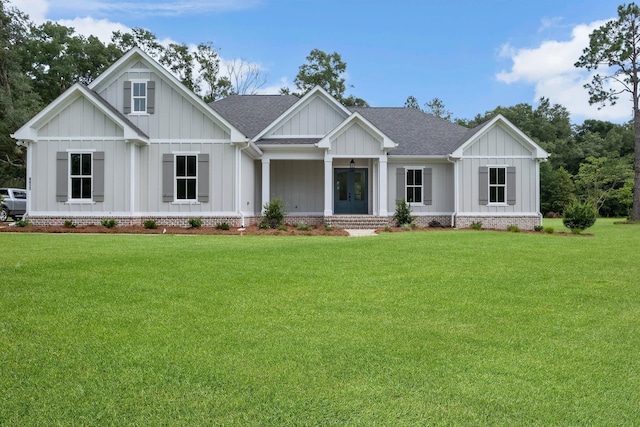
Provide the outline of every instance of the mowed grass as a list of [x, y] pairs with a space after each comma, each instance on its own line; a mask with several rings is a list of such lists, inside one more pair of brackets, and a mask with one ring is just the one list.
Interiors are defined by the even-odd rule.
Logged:
[[[0, 234], [5, 255], [0, 262], [0, 426], [47, 425], [395, 425], [640, 425], [640, 225], [614, 225], [612, 220], [598, 219], [590, 237], [460, 230], [384, 234], [367, 238], [321, 237]], [[546, 221], [560, 231], [561, 221]]]

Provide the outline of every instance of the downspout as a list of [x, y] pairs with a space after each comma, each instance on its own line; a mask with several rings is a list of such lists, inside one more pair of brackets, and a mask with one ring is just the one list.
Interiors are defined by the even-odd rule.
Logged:
[[135, 204], [136, 196], [135, 191], [136, 187], [135, 182], [136, 184], [136, 178], [135, 155], [135, 144], [131, 141], [127, 141], [130, 145], [130, 211], [132, 216], [134, 216], [135, 210]]
[[455, 228], [455, 219], [457, 215], [458, 209], [459, 192], [458, 181], [458, 164], [457, 160], [453, 160], [451, 156], [448, 156], [447, 159], [449, 162], [453, 163], [454, 167], [454, 211], [451, 216], [451, 228]]
[[238, 178], [237, 181], [237, 210], [241, 218], [241, 227], [245, 229], [245, 217], [242, 211], [242, 202], [241, 204], [242, 196], [242, 152], [248, 148], [250, 143], [244, 141], [245, 147], [240, 148], [236, 145]]
[[16, 145], [20, 146], [25, 147], [27, 156], [26, 157], [27, 162], [26, 167], [26, 171], [27, 173], [25, 185], [27, 195], [26, 206], [26, 210], [24, 215], [25, 219], [29, 217], [31, 209], [31, 178], [30, 173], [32, 169], [32, 154], [29, 141], [17, 141]]

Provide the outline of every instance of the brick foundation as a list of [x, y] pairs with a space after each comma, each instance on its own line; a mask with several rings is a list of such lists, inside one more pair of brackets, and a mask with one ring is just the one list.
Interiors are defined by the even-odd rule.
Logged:
[[533, 230], [535, 226], [541, 225], [541, 218], [537, 216], [519, 216], [516, 215], [512, 216], [457, 216], [455, 219], [455, 228], [470, 228], [472, 223], [477, 222], [481, 222], [484, 229], [507, 229], [508, 226], [515, 225], [524, 230]]

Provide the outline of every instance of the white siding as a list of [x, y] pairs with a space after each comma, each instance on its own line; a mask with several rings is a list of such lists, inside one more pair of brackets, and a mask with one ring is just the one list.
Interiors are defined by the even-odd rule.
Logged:
[[281, 198], [287, 205], [287, 209], [290, 214], [303, 213], [322, 213], [324, 209], [324, 180], [323, 176], [324, 172], [324, 163], [321, 161], [293, 161], [275, 160], [270, 162], [271, 181], [270, 184], [271, 193], [276, 197]]
[[395, 209], [395, 204], [397, 199], [404, 198], [404, 195], [398, 196], [396, 192], [397, 177], [396, 173], [398, 168], [432, 168], [432, 205], [412, 206], [412, 211], [414, 214], [427, 213], [454, 213], [454, 200], [455, 196], [454, 187], [454, 167], [452, 163], [442, 163], [430, 162], [427, 160], [402, 160], [390, 159], [388, 166], [388, 210], [393, 213]]
[[127, 114], [128, 119], [144, 132], [152, 139], [214, 139], [218, 140], [230, 138], [229, 130], [210, 118], [191, 99], [175, 89], [167, 82], [161, 80], [158, 75], [151, 72], [139, 71], [130, 71], [122, 74], [108, 86], [99, 92], [101, 96], [114, 106], [119, 111], [123, 112], [123, 92], [124, 82], [128, 80], [152, 80], [156, 81], [155, 98], [155, 114]]
[[[177, 142], [170, 144], [154, 144], [141, 148], [139, 158], [140, 187], [139, 202], [139, 211], [146, 212], [179, 213], [183, 214], [188, 213], [198, 214], [211, 213], [235, 212], [235, 159], [235, 147], [230, 144], [192, 143], [181, 143]], [[209, 184], [210, 196], [208, 202], [195, 204], [175, 204], [162, 201], [162, 154], [184, 152], [204, 154], [209, 154]]]
[[52, 137], [95, 137], [99, 138], [104, 137], [123, 137], [123, 129], [114, 122], [101, 111], [92, 103], [84, 97], [79, 97], [42, 127], [38, 131], [38, 136], [43, 138]]
[[354, 123], [345, 129], [334, 138], [331, 142], [331, 152], [335, 155], [357, 156], [362, 155], [380, 155], [382, 152], [382, 141], [368, 132], [358, 123]]
[[[32, 144], [29, 149], [32, 150], [32, 177], [31, 188], [32, 212], [58, 212], [62, 213], [71, 212], [97, 213], [110, 212], [127, 212], [130, 208], [129, 186], [130, 176], [129, 145], [121, 141], [52, 141], [42, 141]], [[93, 204], [69, 204], [56, 201], [56, 152], [68, 150], [90, 150], [101, 151], [105, 152], [104, 165], [105, 169], [104, 184], [104, 201]]]
[[274, 129], [268, 136], [289, 136], [294, 135], [298, 136], [321, 135], [325, 135], [343, 121], [346, 117], [343, 112], [336, 109], [335, 106], [329, 105], [325, 100], [320, 97], [314, 97], [308, 104], [304, 105], [282, 124]]
[[483, 135], [475, 142], [464, 150], [463, 156], [532, 156], [532, 150], [524, 146], [515, 139], [511, 133], [499, 125], [496, 125]]
[[255, 161], [243, 152], [241, 159], [242, 164], [241, 169], [242, 174], [241, 179], [242, 181], [241, 188], [240, 211], [247, 215], [252, 215], [261, 209], [256, 203], [254, 195], [255, 192], [261, 192], [261, 188], [256, 186], [256, 180]]

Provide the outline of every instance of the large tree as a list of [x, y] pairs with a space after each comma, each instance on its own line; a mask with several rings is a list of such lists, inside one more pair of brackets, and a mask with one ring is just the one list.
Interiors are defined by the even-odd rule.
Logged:
[[633, 104], [634, 144], [634, 174], [633, 197], [631, 219], [640, 221], [640, 110], [639, 106], [640, 84], [639, 74], [640, 70], [640, 8], [634, 3], [618, 6], [618, 18], [607, 22], [595, 30], [590, 35], [589, 45], [574, 66], [596, 72], [592, 78], [591, 82], [584, 86], [589, 92], [590, 97], [589, 104], [611, 105], [615, 104], [621, 94], [627, 93], [631, 96]]

